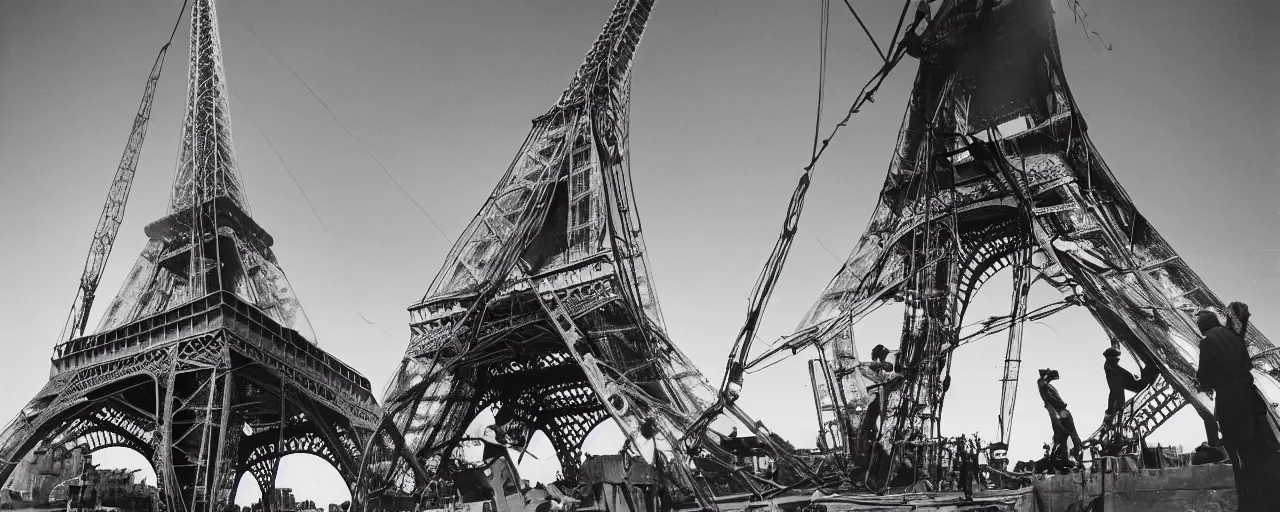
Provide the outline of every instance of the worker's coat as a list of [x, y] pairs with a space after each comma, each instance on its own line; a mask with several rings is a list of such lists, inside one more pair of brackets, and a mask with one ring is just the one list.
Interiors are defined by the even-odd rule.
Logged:
[[1274, 510], [1275, 503], [1280, 499], [1280, 445], [1269, 421], [1269, 406], [1254, 384], [1251, 373], [1252, 363], [1244, 340], [1225, 327], [1204, 325], [1197, 376], [1201, 386], [1212, 390], [1215, 395], [1215, 413], [1224, 446], [1235, 463], [1238, 494], [1242, 511]]

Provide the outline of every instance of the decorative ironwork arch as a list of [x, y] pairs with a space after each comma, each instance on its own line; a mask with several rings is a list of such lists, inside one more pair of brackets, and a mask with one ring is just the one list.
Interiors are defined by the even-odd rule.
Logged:
[[296, 423], [280, 429], [268, 429], [244, 438], [241, 442], [241, 451], [243, 458], [237, 466], [238, 470], [251, 473], [262, 489], [274, 488], [274, 481], [278, 466], [279, 459], [287, 455], [298, 454], [307, 454], [314, 455], [328, 462], [342, 477], [349, 487], [354, 480], [356, 475], [344, 470], [344, 466], [339, 457], [327, 441], [308, 423]]
[[118, 427], [111, 425], [93, 425], [72, 431], [68, 431], [59, 437], [58, 442], [52, 443], [66, 448], [85, 447], [90, 453], [113, 447], [123, 447], [134, 451], [146, 458], [150, 464], [152, 460], [153, 450], [150, 444], [144, 442]]

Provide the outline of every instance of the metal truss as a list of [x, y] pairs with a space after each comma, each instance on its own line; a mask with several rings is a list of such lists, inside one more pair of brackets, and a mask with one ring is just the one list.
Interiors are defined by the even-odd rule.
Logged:
[[95, 411], [68, 420], [54, 429], [59, 435], [52, 438], [49, 444], [62, 446], [68, 449], [81, 447], [93, 452], [109, 447], [121, 447], [128, 448], [141, 454], [150, 461], [153, 455], [151, 447], [156, 427], [155, 418], [144, 413], [136, 414], [128, 403], [117, 400], [110, 400]]
[[232, 139], [226, 78], [221, 56], [222, 52], [214, 1], [195, 1], [192, 6], [189, 74], [185, 116], [182, 127], [181, 147], [178, 156], [178, 166], [170, 198], [169, 213], [174, 213], [194, 207], [206, 197], [227, 197], [248, 212], [248, 204], [244, 196], [244, 187], [240, 178]]
[[[256, 433], [240, 439], [239, 457], [236, 467], [236, 475], [248, 475], [254, 478], [264, 496], [273, 491], [281, 457], [294, 454], [307, 454], [316, 456], [326, 461], [337, 471], [349, 488], [354, 484], [355, 473], [352, 469], [352, 456], [358, 456], [360, 452], [348, 453], [337, 450], [349, 450], [347, 446], [337, 447], [328, 440], [334, 433], [326, 433], [315, 423], [310, 421], [303, 414], [272, 428], [262, 428]], [[270, 504], [264, 500], [264, 506], [270, 511]]]
[[[898, 361], [902, 382], [888, 405], [882, 443], [889, 452], [937, 417], [932, 405], [943, 403], [946, 388], [935, 384], [958, 338], [958, 329], [970, 299], [992, 274], [1011, 265], [1034, 272], [1089, 309], [1115, 344], [1122, 344], [1145, 363], [1160, 369], [1161, 380], [1133, 398], [1126, 428], [1145, 436], [1186, 403], [1208, 419], [1212, 417], [1210, 400], [1193, 385], [1198, 336], [1189, 313], [1199, 308], [1224, 306], [1139, 212], [1094, 147], [1065, 80], [1048, 2], [1041, 0], [1013, 0], [986, 12], [970, 2], [955, 2], [926, 32], [920, 67], [893, 158], [876, 208], [856, 248], [796, 330], [809, 340], [831, 335], [888, 300], [905, 300], [907, 309]], [[1028, 279], [1018, 279], [1004, 380], [1016, 379]], [[1251, 326], [1245, 339], [1258, 355], [1256, 378], [1269, 379], [1278, 364], [1271, 343]], [[1007, 389], [1001, 407], [1002, 419], [1011, 413], [1013, 397]], [[1047, 262], [1038, 267], [1029, 264], [1032, 251]], [[1002, 438], [1007, 440], [1012, 423], [1002, 424]], [[885, 479], [898, 469], [886, 467]]]
[[149, 242], [103, 315], [97, 331], [111, 330], [218, 290], [231, 290], [267, 313], [275, 321], [313, 340], [310, 324], [272, 250], [273, 238], [252, 219], [234, 152], [227, 89], [215, 8], [213, 0], [193, 0], [191, 18], [191, 50], [186, 107], [175, 174], [167, 215], [145, 227]]
[[[193, 0], [191, 16], [191, 55], [186, 118], [168, 215], [146, 227], [149, 241], [95, 333], [65, 341], [54, 348], [50, 381], [0, 435], [0, 461], [17, 461], [37, 445], [83, 446], [93, 451], [111, 446], [129, 447], [149, 458], [156, 472], [162, 510], [169, 512], [207, 512], [233, 502], [236, 480], [248, 472], [266, 492], [272, 488], [280, 456], [308, 452], [329, 461], [348, 483], [354, 483], [359, 459], [382, 416], [366, 378], [314, 345], [306, 317], [270, 249], [274, 239], [250, 217], [232, 146], [226, 86], [213, 0]], [[13, 464], [0, 464], [0, 482], [9, 479]]]
[[[411, 338], [405, 355], [384, 396], [387, 418], [364, 453], [356, 502], [368, 507], [399, 509], [421, 500], [431, 479], [454, 466], [446, 462], [480, 409], [492, 406], [498, 426], [545, 432], [554, 447], [566, 479], [575, 478], [583, 440], [594, 425], [611, 418], [630, 439], [633, 453], [651, 438], [680, 483], [693, 488], [681, 435], [713, 400], [716, 392], [666, 335], [648, 266], [627, 164], [630, 63], [649, 16], [652, 0], [620, 0], [571, 84], [550, 112], [538, 118], [512, 164], [452, 249], [421, 302], [410, 308]], [[707, 457], [732, 466], [713, 433], [691, 441]], [[735, 490], [755, 491], [744, 475], [726, 477]]]
[[[206, 510], [213, 504], [230, 501], [238, 475], [249, 471], [266, 490], [273, 487], [264, 475], [274, 475], [275, 459], [290, 453], [310, 453], [330, 462], [346, 481], [355, 482], [356, 466], [379, 413], [366, 380], [346, 381], [333, 360], [303, 340], [275, 337], [268, 316], [226, 292], [190, 303], [159, 318], [147, 319], [120, 332], [103, 333], [59, 347], [54, 363], [59, 372], [19, 418], [0, 435], [0, 455], [15, 461], [39, 443], [88, 447], [92, 450], [121, 445], [148, 456], [155, 469], [168, 510]], [[5, 466], [0, 477], [6, 479], [12, 466]]]

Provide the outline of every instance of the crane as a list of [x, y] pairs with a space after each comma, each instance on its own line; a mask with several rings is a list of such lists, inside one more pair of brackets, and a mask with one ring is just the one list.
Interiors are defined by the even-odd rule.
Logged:
[[[150, 118], [155, 92], [165, 57], [182, 18], [181, 12], [168, 41], [161, 48], [154, 62], [147, 80], [142, 99], [134, 120], [131, 131], [93, 235], [83, 271], [72, 306], [59, 338], [59, 344], [83, 335], [99, 283], [120, 228]], [[182, 13], [186, 10], [187, 1], [183, 3]]]

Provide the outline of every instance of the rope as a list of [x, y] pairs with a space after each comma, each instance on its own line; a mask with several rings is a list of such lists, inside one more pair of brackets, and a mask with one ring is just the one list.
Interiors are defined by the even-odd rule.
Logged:
[[829, 25], [830, 7], [829, 0], [823, 0], [820, 21], [820, 41], [819, 72], [817, 98], [817, 112], [815, 118], [815, 130], [811, 157], [817, 153], [821, 126], [825, 93], [825, 83]]
[[1068, 0], [1067, 3], [1073, 14], [1073, 22], [1079, 24], [1085, 32], [1086, 38], [1089, 42], [1092, 42], [1091, 34], [1098, 37], [1101, 44], [1108, 51], [1113, 51], [1112, 46], [1106, 43], [1098, 32], [1090, 30], [1086, 21], [1088, 14], [1081, 5], [1079, 0]]
[[[735, 341], [727, 362], [724, 376], [715, 402], [706, 408], [695, 422], [687, 429], [681, 442], [703, 433], [714, 418], [720, 415], [731, 401], [728, 392], [732, 383], [740, 382], [745, 368], [757, 327], [770, 298], [792, 244], [814, 168], [836, 134], [866, 102], [872, 101], [875, 92], [905, 52], [897, 51], [863, 86], [847, 113], [820, 144], [815, 144], [810, 160], [799, 180], [788, 207], [780, 235], [752, 291], [746, 320]], [[820, 131], [820, 120], [824, 97], [827, 24], [829, 20], [829, 0], [823, 0], [821, 43], [818, 119], [815, 140]]]
[[[245, 108], [244, 111], [251, 123], [257, 130], [272, 150], [283, 168], [292, 180], [296, 187], [304, 198], [317, 221], [327, 235], [330, 233], [320, 216], [314, 204], [311, 200], [290, 168], [284, 160], [281, 154], [251, 113], [252, 109]], [[230, 94], [241, 104], [245, 104], [234, 92]]]
[[170, 35], [168, 41], [164, 46], [166, 48], [171, 44], [174, 38], [183, 18], [183, 14], [185, 13], [189, 0], [184, 0], [182, 7], [179, 14], [178, 19], [175, 23]]
[[749, 375], [761, 372], [771, 367], [789, 359], [789, 357], [784, 357], [768, 364], [763, 367], [757, 368], [752, 367], [752, 368], [744, 370], [744, 373]]
[[238, 13], [232, 4], [228, 3], [230, 10], [240, 22], [250, 33], [259, 44], [275, 61], [291, 73], [308, 91], [311, 95], [329, 114], [334, 121], [347, 133], [376, 164], [381, 171], [404, 196], [410, 200], [444, 239], [452, 245], [453, 241], [421, 204], [410, 194], [367, 147], [336, 115], [333, 111], [295, 71], [281, 60]]
[[839, 262], [841, 262], [840, 258], [823, 243], [820, 239], [815, 236], [815, 240], [819, 245], [823, 249], [830, 255]]
[[861, 18], [848, 0], [844, 0], [844, 3], [850, 12], [868, 37], [874, 47], [881, 57], [883, 61], [887, 62], [888, 60], [885, 53], [881, 49], [877, 42]]
[[901, 32], [901, 30], [905, 21], [905, 17], [909, 9], [912, 0], [905, 0], [902, 10], [893, 35], [890, 40], [890, 44], [889, 45], [891, 54], [895, 54], [900, 49], [896, 48], [899, 42], [898, 38]]
[[[244, 111], [248, 118], [272, 150], [280, 163], [293, 182], [308, 205], [318, 223], [328, 237], [330, 243], [336, 247], [336, 242], [309, 196], [285, 161], [277, 148], [251, 113], [251, 109], [246, 108]], [[396, 341], [394, 336], [382, 326], [368, 319], [363, 313], [354, 295], [348, 273], [341, 274], [348, 289], [347, 295], [351, 300], [357, 316], [367, 324], [377, 328], [391, 341]], [[232, 97], [242, 104], [245, 103], [233, 92]], [[349, 264], [343, 267], [350, 268]]]
[[[750, 345], [759, 321], [766, 307], [789, 251], [812, 177], [814, 168], [832, 140], [865, 103], [873, 101], [874, 94], [892, 69], [900, 62], [905, 52], [898, 51], [866, 83], [843, 118], [816, 147], [792, 196], [778, 241], [754, 287], [746, 321], [731, 353], [730, 366], [736, 361], [744, 359], [749, 352]], [[727, 386], [729, 375], [727, 370], [725, 383], [721, 386]]]

